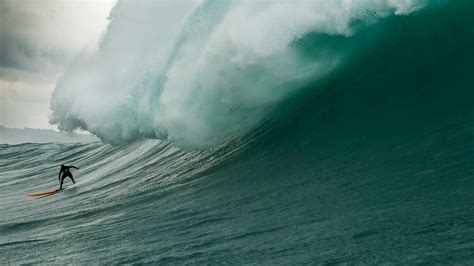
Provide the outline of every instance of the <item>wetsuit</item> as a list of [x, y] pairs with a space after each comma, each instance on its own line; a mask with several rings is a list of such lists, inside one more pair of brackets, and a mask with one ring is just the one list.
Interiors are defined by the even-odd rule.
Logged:
[[[63, 185], [63, 182], [66, 177], [69, 177], [75, 185], [75, 182], [73, 178], [72, 174], [69, 169], [71, 168], [80, 169], [77, 167], [73, 166], [69, 166], [61, 165], [61, 168], [58, 177], [59, 182], [60, 180], [60, 189], [58, 190], [61, 190]], [[62, 173], [62, 177], [61, 175]]]

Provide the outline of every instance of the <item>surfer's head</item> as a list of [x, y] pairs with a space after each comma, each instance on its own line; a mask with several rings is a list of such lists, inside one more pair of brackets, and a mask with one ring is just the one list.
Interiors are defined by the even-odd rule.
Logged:
[[64, 166], [64, 164], [61, 164], [61, 168], [65, 167]]

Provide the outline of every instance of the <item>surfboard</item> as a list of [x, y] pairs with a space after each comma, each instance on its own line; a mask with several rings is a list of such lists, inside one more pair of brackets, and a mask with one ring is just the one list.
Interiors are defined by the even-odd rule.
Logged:
[[[58, 189], [52, 189], [47, 191], [30, 194], [27, 194], [27, 196], [36, 196], [51, 195], [57, 192], [62, 191]], [[61, 189], [63, 190], [66, 188]]]

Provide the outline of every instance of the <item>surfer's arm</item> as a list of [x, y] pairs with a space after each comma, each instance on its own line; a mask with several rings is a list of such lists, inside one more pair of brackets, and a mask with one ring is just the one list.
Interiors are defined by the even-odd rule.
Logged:
[[72, 168], [79, 169], [79, 168], [74, 166], [70, 166], [70, 168]]

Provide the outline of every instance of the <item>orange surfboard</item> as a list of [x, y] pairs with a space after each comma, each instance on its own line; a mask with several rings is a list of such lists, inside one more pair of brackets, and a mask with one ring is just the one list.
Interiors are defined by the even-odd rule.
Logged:
[[[57, 189], [52, 189], [47, 191], [31, 194], [26, 194], [29, 196], [35, 196], [50, 195], [55, 193], [61, 190]], [[63, 190], [65, 189], [64, 187]]]

